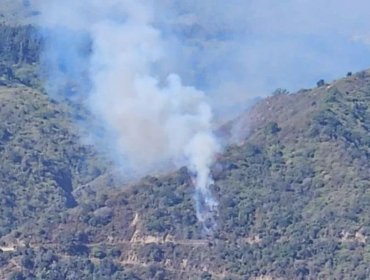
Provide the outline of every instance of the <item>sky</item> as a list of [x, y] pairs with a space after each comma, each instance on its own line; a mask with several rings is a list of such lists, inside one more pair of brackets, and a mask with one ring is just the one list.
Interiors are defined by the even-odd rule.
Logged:
[[[190, 29], [183, 40], [184, 49], [200, 59], [195, 64], [205, 72], [207, 86], [216, 87], [225, 82], [229, 85], [235, 83], [236, 88], [240, 87], [251, 96], [270, 94], [276, 87], [282, 87], [292, 91], [302, 88], [314, 86], [316, 81], [322, 78], [328, 80], [343, 76], [350, 71], [358, 71], [369, 67], [370, 43], [370, 2], [361, 0], [348, 1], [340, 0], [293, 0], [275, 1], [269, 0], [217, 1], [179, 1], [168, 8], [170, 1], [166, 1], [168, 6], [163, 10], [170, 10], [174, 16], [168, 20], [181, 26], [178, 30]], [[160, 15], [162, 7], [158, 12]]]
[[[279, 87], [293, 91], [314, 86], [319, 79], [330, 80], [344, 76], [348, 72], [360, 71], [369, 67], [370, 47], [370, 2], [365, 0], [283, 0], [279, 1], [269, 0], [233, 0], [229, 1], [211, 0], [147, 0], [155, 11], [153, 22], [167, 40], [167, 61], [160, 66], [160, 70], [179, 73], [183, 80], [190, 85], [195, 85], [211, 95], [230, 103], [246, 100], [258, 96], [266, 96]], [[113, 3], [117, 0], [103, 1], [95, 0], [96, 3]], [[43, 1], [33, 0], [36, 8]]]
[[330, 81], [344, 76], [349, 72], [356, 72], [369, 68], [370, 54], [370, 2], [363, 0], [348, 1], [344, 0], [233, 0], [229, 1], [209, 0], [198, 1], [194, 0], [153, 1], [155, 10], [154, 23], [168, 43], [166, 57], [162, 62], [161, 69], [164, 73], [170, 69], [181, 76], [185, 84], [193, 85], [206, 92], [217, 117], [223, 118], [227, 115], [233, 117], [245, 108], [250, 100], [270, 95], [276, 88], [284, 88], [291, 92], [306, 88], [315, 87], [318, 80]]

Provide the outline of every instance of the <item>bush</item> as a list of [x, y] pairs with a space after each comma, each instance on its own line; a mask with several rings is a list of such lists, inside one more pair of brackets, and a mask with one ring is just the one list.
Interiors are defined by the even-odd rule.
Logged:
[[275, 134], [279, 132], [281, 130], [276, 122], [271, 122], [267, 124], [265, 131], [269, 134]]

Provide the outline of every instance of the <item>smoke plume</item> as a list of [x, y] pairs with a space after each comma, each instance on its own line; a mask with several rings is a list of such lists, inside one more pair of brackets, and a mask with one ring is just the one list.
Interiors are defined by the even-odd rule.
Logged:
[[214, 226], [213, 214], [217, 204], [213, 197], [209, 188], [212, 181], [210, 177], [210, 166], [219, 147], [213, 133], [212, 110], [204, 93], [192, 86], [184, 85], [179, 75], [165, 70], [167, 59], [166, 55], [168, 43], [159, 29], [155, 27], [154, 10], [147, 2], [118, 0], [104, 1], [73, 1], [47, 1], [40, 7], [43, 15], [41, 23], [46, 39], [46, 48], [43, 58], [44, 64], [48, 65], [49, 91], [59, 94], [63, 94], [75, 102], [81, 102], [87, 106], [102, 127], [104, 143], [110, 146], [111, 153], [122, 165], [124, 172], [130, 172], [136, 176], [163, 171], [186, 164], [194, 175], [195, 195], [197, 216], [207, 231]]
[[357, 71], [369, 66], [366, 58], [370, 56], [368, 11], [370, 6], [367, 0], [326, 0], [322, 9], [323, 2], [316, 0], [289, 0], [277, 2], [270, 0], [237, 0], [233, 1], [211, 0], [145, 0], [132, 1], [126, 0], [47, 0], [30, 0], [32, 11], [39, 11], [37, 18], [47, 40], [43, 60], [48, 79], [48, 91], [55, 97], [66, 97], [79, 106], [86, 105], [95, 118], [87, 123], [91, 141], [112, 155], [127, 174], [138, 176], [149, 173], [163, 171], [186, 164], [195, 175], [198, 216], [201, 220], [210, 220], [200, 212], [206, 208], [210, 214], [217, 204], [210, 195], [209, 166], [215, 153], [219, 148], [212, 132], [214, 124], [234, 117], [248, 106], [248, 101], [254, 98], [267, 95], [277, 88], [286, 88], [291, 91], [314, 85], [320, 79], [331, 80], [350, 71]]

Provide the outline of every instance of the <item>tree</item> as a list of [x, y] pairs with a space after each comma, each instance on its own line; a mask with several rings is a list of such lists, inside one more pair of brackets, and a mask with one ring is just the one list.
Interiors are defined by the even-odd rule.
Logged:
[[274, 90], [272, 94], [274, 96], [284, 95], [288, 95], [289, 93], [290, 92], [286, 89], [280, 88], [278, 88]]
[[317, 85], [317, 87], [321, 87], [325, 85], [325, 81], [322, 79], [321, 79], [316, 83]]

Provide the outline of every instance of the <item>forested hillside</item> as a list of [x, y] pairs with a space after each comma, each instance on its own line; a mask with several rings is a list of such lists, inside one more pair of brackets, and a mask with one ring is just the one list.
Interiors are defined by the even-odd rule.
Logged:
[[0, 279], [266, 279], [370, 279], [370, 70], [357, 73], [310, 90], [302, 90], [294, 94], [280, 93], [262, 100], [242, 116], [221, 128], [220, 132], [224, 138], [246, 135], [238, 142], [225, 147], [212, 167], [212, 175], [215, 181], [212, 190], [219, 202], [216, 228], [212, 234], [204, 234], [196, 218], [193, 199], [194, 190], [189, 172], [185, 167], [166, 175], [149, 176], [130, 184], [120, 183], [112, 174], [112, 166], [78, 136], [78, 129], [73, 122], [75, 108], [69, 104], [53, 101], [44, 93], [37, 74], [38, 42], [28, 35], [28, 27], [12, 27], [5, 25], [1, 33], [0, 54], [1, 58], [0, 121]]

